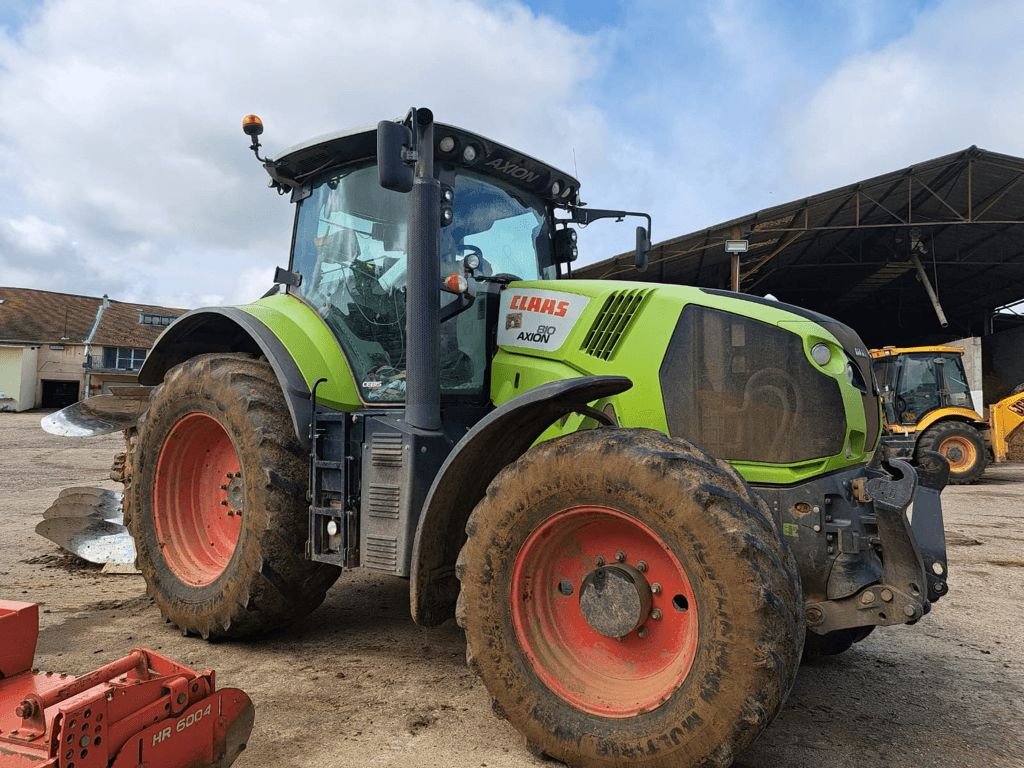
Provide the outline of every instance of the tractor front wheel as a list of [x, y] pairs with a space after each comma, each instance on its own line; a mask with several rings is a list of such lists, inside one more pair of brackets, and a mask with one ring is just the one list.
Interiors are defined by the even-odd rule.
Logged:
[[137, 564], [162, 615], [186, 633], [210, 637], [238, 637], [274, 629], [317, 608], [340, 571], [334, 567], [305, 560], [308, 512], [305, 500], [307, 467], [275, 375], [266, 361], [235, 354], [204, 354], [173, 367], [152, 396], [149, 409], [140, 420], [131, 463], [133, 471], [126, 490], [126, 518], [137, 547]]
[[777, 714], [796, 676], [804, 637], [801, 590], [795, 564], [765, 505], [731, 467], [690, 444], [647, 430], [600, 428], [538, 444], [497, 476], [472, 514], [456, 572], [462, 583], [456, 617], [466, 633], [468, 663], [482, 678], [498, 711], [526, 736], [528, 746], [574, 766], [727, 766]]
[[927, 428], [917, 441], [917, 452], [925, 450], [938, 452], [946, 458], [950, 465], [949, 484], [964, 485], [977, 482], [983, 474], [987, 461], [987, 451], [983, 437], [977, 429], [969, 424], [956, 421], [943, 421]]

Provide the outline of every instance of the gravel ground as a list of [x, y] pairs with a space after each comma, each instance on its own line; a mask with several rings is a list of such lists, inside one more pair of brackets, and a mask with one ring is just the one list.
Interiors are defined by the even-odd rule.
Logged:
[[[147, 597], [141, 577], [104, 575], [67, 557], [32, 530], [61, 488], [78, 484], [118, 488], [106, 477], [120, 437], [74, 440], [45, 435], [38, 427], [39, 414], [0, 414], [0, 497], [6, 507], [0, 533], [0, 597], [38, 601], [43, 612], [37, 666], [79, 674], [121, 655], [133, 646], [147, 646], [192, 665], [217, 669], [219, 685], [242, 687], [256, 703], [256, 724], [249, 748], [235, 764], [243, 768], [325, 765], [491, 767], [545, 765], [529, 755], [515, 729], [492, 715], [484, 689], [464, 667], [464, 641], [453, 621], [433, 630], [416, 627], [408, 617], [408, 584], [400, 579], [358, 573], [344, 574], [319, 610], [295, 627], [257, 642], [209, 644], [181, 636], [163, 621]], [[881, 628], [845, 655], [803, 668], [783, 713], [735, 764], [744, 768], [918, 766], [1024, 766], [1024, 618], [1024, 464], [993, 467], [978, 486], [948, 489], [944, 496], [950, 551], [950, 594], [916, 627]]]

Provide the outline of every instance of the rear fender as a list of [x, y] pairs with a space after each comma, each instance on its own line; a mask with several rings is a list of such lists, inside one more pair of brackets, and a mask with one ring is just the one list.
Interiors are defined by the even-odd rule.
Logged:
[[233, 307], [199, 308], [182, 316], [162, 334], [149, 354], [139, 373], [139, 384], [154, 386], [162, 382], [166, 372], [175, 366], [199, 354], [245, 352], [264, 356], [271, 366], [280, 384], [293, 424], [296, 435], [303, 447], [309, 447], [310, 390], [295, 360], [278, 338], [265, 324], [250, 314]]
[[571, 412], [586, 412], [590, 402], [624, 392], [633, 385], [629, 378], [618, 376], [589, 376], [556, 381], [541, 385], [504, 403], [475, 425], [458, 443], [439, 470], [428, 493], [417, 525], [412, 556], [411, 583], [411, 611], [414, 620], [421, 625], [434, 626], [453, 616], [459, 586], [454, 572], [457, 555], [466, 539], [465, 527], [471, 512], [499, 471], [522, 455], [552, 423]]

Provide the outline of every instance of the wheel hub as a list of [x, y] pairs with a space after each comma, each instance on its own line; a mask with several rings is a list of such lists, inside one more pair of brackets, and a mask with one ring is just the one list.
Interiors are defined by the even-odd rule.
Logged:
[[584, 577], [580, 592], [580, 609], [588, 625], [602, 635], [612, 638], [625, 637], [643, 624], [651, 613], [652, 601], [651, 587], [641, 573], [630, 565], [616, 563], [595, 568]]

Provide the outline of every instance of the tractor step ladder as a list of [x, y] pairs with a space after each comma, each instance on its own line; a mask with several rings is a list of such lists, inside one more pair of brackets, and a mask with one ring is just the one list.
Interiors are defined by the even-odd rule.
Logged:
[[358, 506], [352, 503], [354, 479], [350, 470], [352, 460], [348, 455], [350, 423], [351, 415], [343, 412], [319, 411], [314, 404], [311, 422], [309, 468], [309, 492], [310, 510], [307, 555], [310, 560], [351, 568], [359, 564], [358, 533]]

